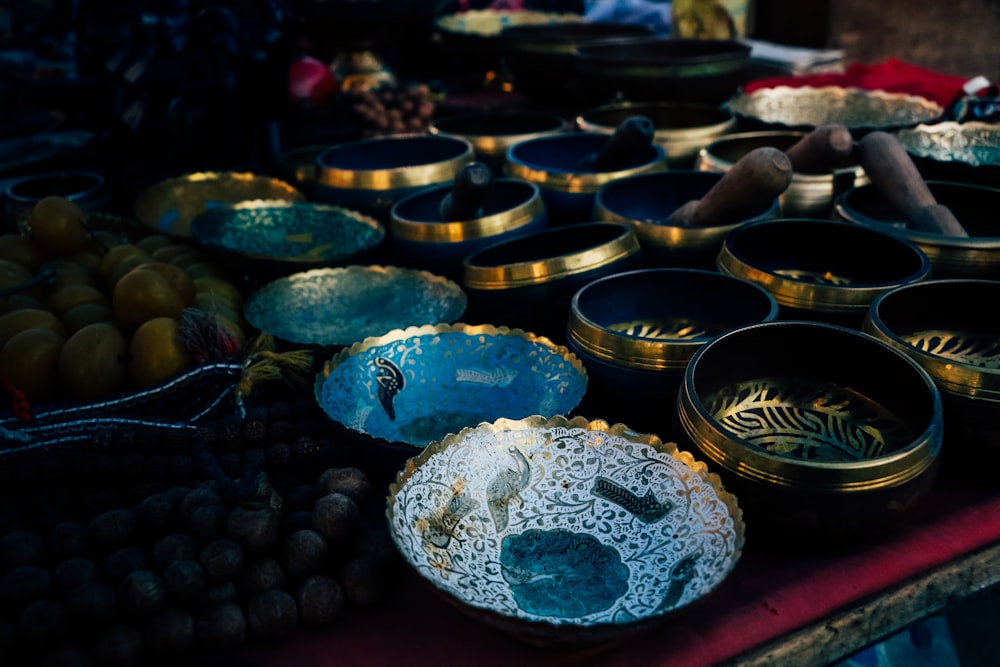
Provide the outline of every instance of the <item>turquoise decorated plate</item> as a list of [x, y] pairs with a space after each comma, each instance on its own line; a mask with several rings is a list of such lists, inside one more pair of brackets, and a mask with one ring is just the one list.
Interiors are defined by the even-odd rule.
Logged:
[[324, 365], [315, 382], [315, 397], [330, 419], [352, 430], [376, 438], [421, 448], [452, 433], [503, 417], [521, 418], [540, 413], [548, 416], [570, 412], [583, 397], [588, 376], [577, 356], [547, 339], [517, 329], [457, 323], [408, 328], [364, 340], [338, 353]]
[[576, 418], [534, 416], [520, 420], [502, 419], [454, 434], [432, 444], [410, 461], [390, 489], [387, 512], [392, 538], [408, 564], [457, 608], [526, 642], [543, 645], [568, 645], [604, 641], [639, 632], [714, 590], [729, 574], [741, 555], [744, 527], [737, 501], [703, 463], [654, 435], [639, 434], [622, 425]]

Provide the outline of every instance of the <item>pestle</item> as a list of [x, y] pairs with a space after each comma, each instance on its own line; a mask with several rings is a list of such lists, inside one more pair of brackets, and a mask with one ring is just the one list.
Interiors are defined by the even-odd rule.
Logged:
[[760, 147], [749, 152], [733, 164], [713, 187], [700, 199], [688, 201], [672, 213], [662, 224], [690, 227], [726, 224], [747, 218], [762, 211], [790, 186], [793, 171], [790, 161], [785, 153], [774, 147]]
[[853, 151], [854, 143], [850, 130], [844, 125], [832, 123], [818, 126], [797, 141], [785, 151], [791, 163], [794, 172], [799, 173], [821, 174], [830, 172], [849, 157]]
[[614, 171], [623, 168], [638, 151], [651, 145], [655, 134], [655, 126], [650, 118], [640, 115], [632, 115], [623, 120], [599, 150], [580, 159], [574, 166], [574, 171], [601, 172]]
[[442, 221], [458, 221], [475, 219], [481, 216], [482, 206], [492, 189], [494, 181], [492, 170], [486, 164], [479, 162], [471, 162], [458, 171], [454, 179], [451, 192], [444, 197], [439, 206], [439, 215]]
[[895, 136], [885, 132], [873, 131], [861, 138], [858, 143], [859, 161], [871, 181], [882, 195], [904, 216], [910, 229], [958, 237], [968, 237], [968, 233], [950, 210], [936, 201], [909, 155]]

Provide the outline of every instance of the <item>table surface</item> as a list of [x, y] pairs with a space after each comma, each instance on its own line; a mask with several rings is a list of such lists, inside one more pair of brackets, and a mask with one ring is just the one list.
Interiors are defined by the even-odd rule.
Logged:
[[332, 628], [300, 631], [278, 644], [249, 646], [237, 656], [259, 667], [291, 665], [302, 667], [369, 665], [373, 664], [506, 666], [567, 665], [698, 667], [708, 665], [827, 665], [888, 636], [902, 628], [1000, 580], [1000, 488], [986, 483], [944, 478], [905, 521], [881, 540], [833, 552], [788, 554], [754, 547], [749, 533], [747, 548], [732, 574], [710, 596], [667, 617], [662, 624], [628, 641], [581, 648], [541, 648], [522, 643], [465, 615], [408, 572], [403, 575], [392, 597], [371, 610], [351, 608]]

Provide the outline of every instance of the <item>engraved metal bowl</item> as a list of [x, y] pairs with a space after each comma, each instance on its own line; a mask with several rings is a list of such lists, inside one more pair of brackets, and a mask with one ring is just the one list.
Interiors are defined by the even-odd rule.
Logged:
[[633, 230], [625, 224], [596, 222], [552, 228], [492, 244], [464, 258], [462, 284], [470, 300], [466, 321], [489, 322], [520, 328], [543, 335], [557, 342], [563, 342], [571, 300], [576, 291], [588, 282], [610, 274], [640, 268], [644, 265], [639, 241]]
[[956, 237], [908, 229], [903, 216], [882, 195], [873, 184], [850, 188], [837, 198], [833, 209], [837, 218], [866, 227], [883, 231], [914, 243], [929, 257], [935, 278], [971, 278], [1000, 279], [1000, 220], [995, 213], [1000, 207], [1000, 187], [945, 181], [926, 181], [928, 189], [938, 203], [949, 208], [968, 233], [969, 237]]
[[598, 152], [609, 140], [609, 136], [603, 133], [579, 131], [526, 140], [510, 147], [505, 155], [504, 174], [534, 183], [540, 188], [552, 225], [562, 225], [593, 221], [592, 212], [595, 195], [602, 186], [619, 179], [640, 174], [665, 171], [667, 167], [665, 151], [656, 142], [634, 153], [625, 165], [612, 171], [580, 171], [575, 167], [583, 159]]
[[523, 141], [561, 133], [570, 130], [570, 123], [558, 114], [541, 111], [511, 110], [497, 110], [466, 113], [434, 119], [428, 129], [430, 133], [445, 136], [457, 136], [470, 142], [474, 147], [476, 159], [486, 164], [498, 175], [502, 174], [507, 148]]
[[271, 200], [302, 201], [306, 198], [299, 190], [282, 180], [264, 175], [246, 172], [196, 172], [166, 179], [147, 187], [138, 194], [133, 203], [133, 213], [142, 224], [153, 231], [179, 237], [189, 237], [191, 220], [207, 209], [222, 207], [248, 200]]
[[763, 129], [808, 131], [823, 124], [836, 123], [845, 126], [857, 135], [876, 130], [889, 132], [936, 121], [945, 110], [935, 102], [921, 96], [851, 87], [829, 86], [818, 87], [806, 86], [775, 86], [737, 95], [727, 102], [727, 106], [747, 129]]
[[461, 168], [474, 160], [474, 148], [466, 139], [428, 134], [409, 134], [375, 137], [331, 146], [317, 156], [318, 171], [315, 186], [315, 198], [319, 201], [349, 208], [371, 216], [386, 224], [393, 204], [404, 197], [426, 187], [450, 183]]
[[[830, 218], [836, 197], [851, 187], [867, 184], [871, 181], [856, 159], [852, 157], [834, 166], [828, 173], [815, 173], [793, 172], [789, 187], [779, 196], [783, 217], [803, 217]], [[720, 138], [702, 148], [696, 160], [696, 168], [705, 171], [725, 172], [749, 152], [761, 147], [770, 147], [786, 151], [801, 139], [805, 133], [797, 131], [763, 131], [731, 134]]]
[[378, 265], [366, 266], [352, 265], [344, 267], [313, 269], [277, 279], [250, 294], [244, 304], [244, 316], [251, 325], [284, 341], [296, 344], [342, 347], [398, 328], [457, 321], [465, 311], [468, 298], [457, 283], [425, 271]]
[[577, 418], [532, 416], [521, 420], [502, 419], [465, 430], [434, 443], [409, 462], [390, 489], [387, 508], [390, 533], [404, 559], [436, 593], [473, 618], [525, 642], [545, 646], [579, 646], [626, 638], [683, 615], [685, 607], [711, 594], [739, 562], [744, 540], [744, 527], [738, 502], [702, 464], [673, 444], [623, 426]]
[[715, 269], [715, 261], [726, 235], [734, 229], [750, 221], [776, 219], [781, 216], [780, 201], [777, 197], [770, 204], [746, 219], [712, 225], [689, 226], [666, 224], [667, 217], [690, 200], [702, 198], [722, 177], [721, 173], [671, 169], [667, 171], [619, 179], [602, 187], [595, 197], [593, 218], [600, 221], [629, 224], [637, 234], [647, 263], [652, 266], [679, 267]]
[[772, 293], [780, 305], [783, 318], [817, 320], [859, 328], [871, 302], [880, 294], [900, 286], [929, 279], [931, 271], [930, 261], [922, 251], [909, 241], [877, 230], [836, 221], [811, 219], [780, 219], [746, 224], [733, 230], [725, 239], [717, 260], [717, 267], [721, 273], [757, 283]]
[[778, 304], [768, 291], [751, 282], [703, 270], [668, 268], [652, 268], [610, 275], [585, 285], [573, 297], [567, 327], [567, 345], [584, 363], [590, 379], [587, 393], [581, 406], [581, 413], [596, 415], [608, 421], [627, 423], [637, 430], [665, 435], [670, 433], [672, 412], [680, 382], [690, 359], [700, 346], [729, 329], [778, 318]]
[[380, 336], [371, 337], [343, 349], [325, 363], [315, 382], [315, 397], [329, 418], [353, 431], [391, 443], [403, 443], [417, 449], [467, 427], [505, 417], [518, 419], [537, 414], [549, 416], [571, 412], [586, 391], [587, 375], [579, 359], [566, 348], [534, 334], [511, 328], [455, 323], [397, 329]]
[[940, 466], [943, 426], [941, 396], [929, 374], [901, 350], [859, 331], [831, 324], [792, 320], [749, 325], [720, 335], [697, 350], [686, 370], [677, 405], [674, 434], [680, 447], [689, 447], [721, 476], [726, 487], [739, 497], [751, 535], [759, 535], [763, 546], [804, 547], [874, 538], [904, 518], [933, 485]]
[[651, 119], [655, 127], [654, 140], [665, 149], [669, 169], [686, 169], [692, 167], [699, 151], [714, 140], [733, 131], [737, 125], [735, 117], [727, 110], [717, 105], [670, 102], [622, 102], [597, 107], [580, 113], [574, 121], [580, 130], [610, 134], [630, 115], [641, 115]]
[[985, 468], [993, 480], [994, 464], [1000, 463], [1000, 326], [997, 322], [996, 304], [1000, 302], [1000, 280], [949, 279], [904, 286], [881, 295], [873, 301], [865, 320], [863, 330], [906, 354], [930, 374], [940, 391], [944, 408], [945, 467], [966, 475]]
[[9, 231], [17, 231], [29, 217], [34, 207], [41, 199], [53, 195], [63, 197], [77, 204], [85, 212], [106, 212], [110, 206], [112, 197], [104, 176], [100, 172], [80, 169], [26, 175], [12, 180], [7, 183], [0, 199], [3, 203], [3, 214]]
[[373, 252], [385, 239], [386, 229], [373, 218], [345, 208], [307, 202], [290, 202], [278, 200], [255, 200], [238, 203], [224, 208], [206, 210], [192, 220], [190, 230], [195, 241], [218, 254], [236, 270], [276, 275], [294, 273], [313, 268], [358, 262], [359, 258]]

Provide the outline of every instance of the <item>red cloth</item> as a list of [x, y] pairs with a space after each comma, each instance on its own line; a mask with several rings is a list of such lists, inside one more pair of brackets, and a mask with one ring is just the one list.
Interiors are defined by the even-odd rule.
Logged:
[[883, 90], [889, 92], [905, 93], [925, 97], [945, 107], [959, 95], [967, 78], [946, 74], [908, 64], [894, 58], [883, 63], [871, 65], [856, 63], [849, 65], [843, 73], [827, 73], [812, 75], [774, 77], [756, 80], [747, 84], [745, 88], [747, 93], [762, 88], [770, 88], [784, 85], [793, 87], [806, 86], [820, 87], [825, 86], [855, 87], [870, 90]]
[[413, 575], [406, 576], [395, 596], [378, 608], [366, 610], [351, 608], [333, 628], [313, 631], [301, 630], [281, 644], [247, 647], [239, 656], [261, 667], [346, 667], [376, 665], [506, 667], [575, 667], [583, 664], [604, 667], [702, 667], [719, 663], [825, 617], [839, 609], [865, 599], [928, 570], [1000, 540], [1000, 489], [990, 486], [942, 480], [903, 525], [880, 541], [837, 552], [795, 556], [748, 548], [735, 569], [717, 590], [700, 602], [680, 610], [655, 629], [621, 643], [581, 649], [543, 649], [524, 644], [470, 618], [442, 600]]

